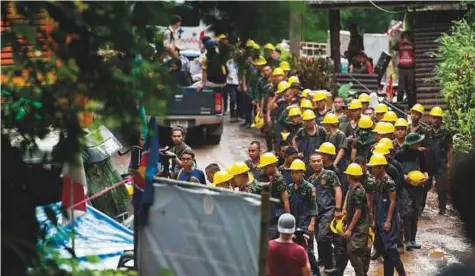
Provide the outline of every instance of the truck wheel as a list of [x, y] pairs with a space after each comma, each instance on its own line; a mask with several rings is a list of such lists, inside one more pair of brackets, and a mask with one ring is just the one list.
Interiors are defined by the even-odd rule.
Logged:
[[216, 145], [220, 143], [221, 137], [220, 135], [208, 135], [207, 140], [208, 143], [212, 145]]

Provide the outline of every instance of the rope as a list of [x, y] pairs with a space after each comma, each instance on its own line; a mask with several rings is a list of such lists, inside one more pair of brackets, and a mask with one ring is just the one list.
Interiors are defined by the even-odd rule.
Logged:
[[82, 204], [99, 197], [106, 193], [107, 192], [117, 187], [130, 181], [132, 179], [128, 178], [124, 178], [124, 179], [116, 183], [89, 197], [88, 197], [81, 201], [69, 207], [70, 210], [81, 205]]
[[397, 11], [393, 11], [387, 10], [383, 8], [382, 8], [377, 5], [371, 0], [368, 1], [376, 8], [384, 12], [393, 14], [397, 14], [406, 12], [408, 10], [407, 6], [404, 10]]

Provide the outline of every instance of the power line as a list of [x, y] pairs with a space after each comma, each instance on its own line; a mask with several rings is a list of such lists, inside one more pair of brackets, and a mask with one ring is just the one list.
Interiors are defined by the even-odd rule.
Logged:
[[373, 2], [373, 0], [369, 0], [370, 3], [376, 8], [387, 13], [396, 14], [402, 13], [407, 11], [408, 10], [407, 6], [404, 10], [397, 11], [393, 11], [387, 10], [381, 7], [380, 7]]

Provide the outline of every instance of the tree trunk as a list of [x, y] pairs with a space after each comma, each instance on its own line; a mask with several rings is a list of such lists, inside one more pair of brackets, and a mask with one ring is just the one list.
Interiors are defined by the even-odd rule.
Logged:
[[333, 59], [334, 63], [334, 72], [339, 74], [340, 70], [341, 61], [340, 63], [341, 56], [340, 49], [340, 10], [338, 9], [330, 9], [329, 12], [330, 37], [331, 57]]

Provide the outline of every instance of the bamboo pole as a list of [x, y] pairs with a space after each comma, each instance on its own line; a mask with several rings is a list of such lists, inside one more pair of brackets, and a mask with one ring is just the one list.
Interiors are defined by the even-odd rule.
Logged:
[[266, 272], [267, 257], [268, 239], [269, 216], [270, 204], [270, 196], [269, 192], [262, 192], [261, 197], [261, 223], [260, 232], [259, 255], [259, 276], [264, 276]]

